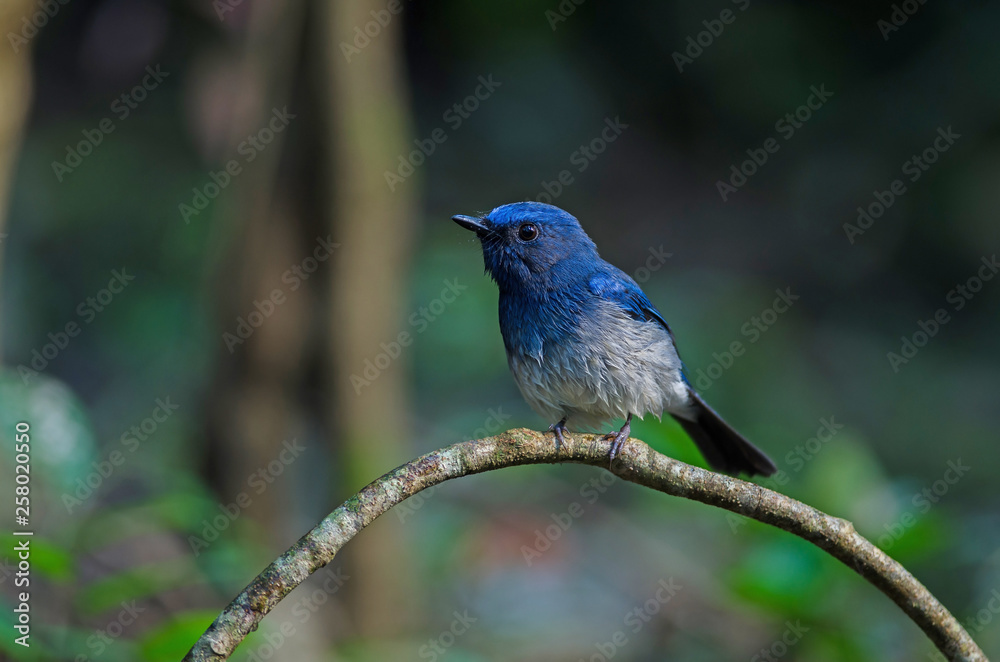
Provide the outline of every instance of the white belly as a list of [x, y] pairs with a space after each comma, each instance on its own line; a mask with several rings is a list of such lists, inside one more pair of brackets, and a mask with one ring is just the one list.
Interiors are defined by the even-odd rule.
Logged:
[[576, 333], [559, 344], [544, 345], [540, 356], [509, 355], [509, 364], [523, 397], [534, 410], [552, 423], [568, 416], [567, 426], [572, 429], [592, 429], [611, 419], [626, 417], [630, 413], [641, 418], [649, 412], [659, 417], [663, 411], [684, 415], [689, 409], [688, 387], [681, 379], [681, 363], [668, 333], [657, 323], [634, 320], [614, 304], [602, 304], [599, 314], [580, 325]]

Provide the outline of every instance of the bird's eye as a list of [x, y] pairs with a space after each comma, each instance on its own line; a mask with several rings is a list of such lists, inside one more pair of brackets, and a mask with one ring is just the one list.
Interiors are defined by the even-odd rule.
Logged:
[[537, 238], [539, 232], [537, 226], [531, 223], [524, 223], [518, 229], [518, 236], [521, 241], [529, 242]]

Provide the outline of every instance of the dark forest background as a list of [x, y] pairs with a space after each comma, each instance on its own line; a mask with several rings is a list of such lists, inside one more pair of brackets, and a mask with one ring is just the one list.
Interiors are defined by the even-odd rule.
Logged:
[[[1000, 7], [983, 3], [625, 2], [519, 0], [505, 3], [270, 0], [6, 0], [0, 11], [0, 255], [0, 485], [12, 493], [15, 422], [32, 427], [33, 645], [28, 651], [0, 638], [0, 655], [26, 660], [178, 660], [218, 611], [273, 558], [362, 485], [420, 452], [516, 426], [548, 426], [524, 405], [508, 373], [497, 323], [495, 288], [483, 274], [478, 243], [448, 219], [521, 199], [549, 200], [576, 215], [609, 260], [635, 276], [672, 326], [692, 378], [711, 403], [775, 459], [782, 472], [766, 484], [845, 519], [914, 572], [960, 619], [988, 654], [1000, 657], [1000, 516], [997, 492], [998, 191], [1000, 187]], [[458, 481], [411, 500], [364, 532], [332, 566], [289, 596], [233, 659], [659, 660], [766, 659], [833, 661], [936, 659], [928, 640], [887, 599], [841, 564], [788, 534], [613, 480], [593, 468], [526, 467]], [[703, 463], [677, 424], [647, 418], [633, 433], [673, 458]], [[9, 628], [16, 592], [9, 563], [0, 571], [1, 621]]]

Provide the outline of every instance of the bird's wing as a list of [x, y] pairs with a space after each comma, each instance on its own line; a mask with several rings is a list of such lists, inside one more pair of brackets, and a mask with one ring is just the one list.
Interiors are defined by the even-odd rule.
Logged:
[[632, 318], [638, 321], [644, 321], [659, 324], [666, 332], [681, 364], [681, 379], [690, 386], [690, 382], [685, 375], [686, 369], [678, 351], [672, 331], [662, 315], [649, 300], [635, 281], [625, 273], [615, 269], [616, 272], [602, 272], [592, 276], [588, 283], [591, 292], [603, 300], [611, 302], [617, 305]]
[[624, 310], [631, 317], [639, 321], [656, 322], [664, 328], [673, 340], [673, 333], [661, 314], [649, 300], [639, 286], [632, 279], [622, 272], [617, 274], [603, 272], [592, 276], [588, 283], [591, 292], [602, 299], [614, 303]]

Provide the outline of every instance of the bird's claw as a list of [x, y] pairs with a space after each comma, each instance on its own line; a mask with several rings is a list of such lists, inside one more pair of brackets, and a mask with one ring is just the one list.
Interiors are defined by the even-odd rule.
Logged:
[[630, 424], [632, 417], [630, 413], [622, 427], [618, 432], [613, 432], [609, 433], [603, 437], [605, 440], [612, 441], [609, 457], [609, 464], [613, 464], [615, 460], [620, 453], [625, 443], [629, 439], [630, 433]]
[[558, 452], [561, 448], [564, 442], [563, 434], [567, 431], [565, 426], [566, 420], [564, 417], [562, 420], [549, 426], [548, 431], [554, 434], [556, 450]]
[[622, 434], [619, 432], [615, 432], [605, 435], [605, 439], [613, 442], [611, 446], [609, 457], [610, 462], [614, 462], [623, 447], [629, 436], [628, 434]]

